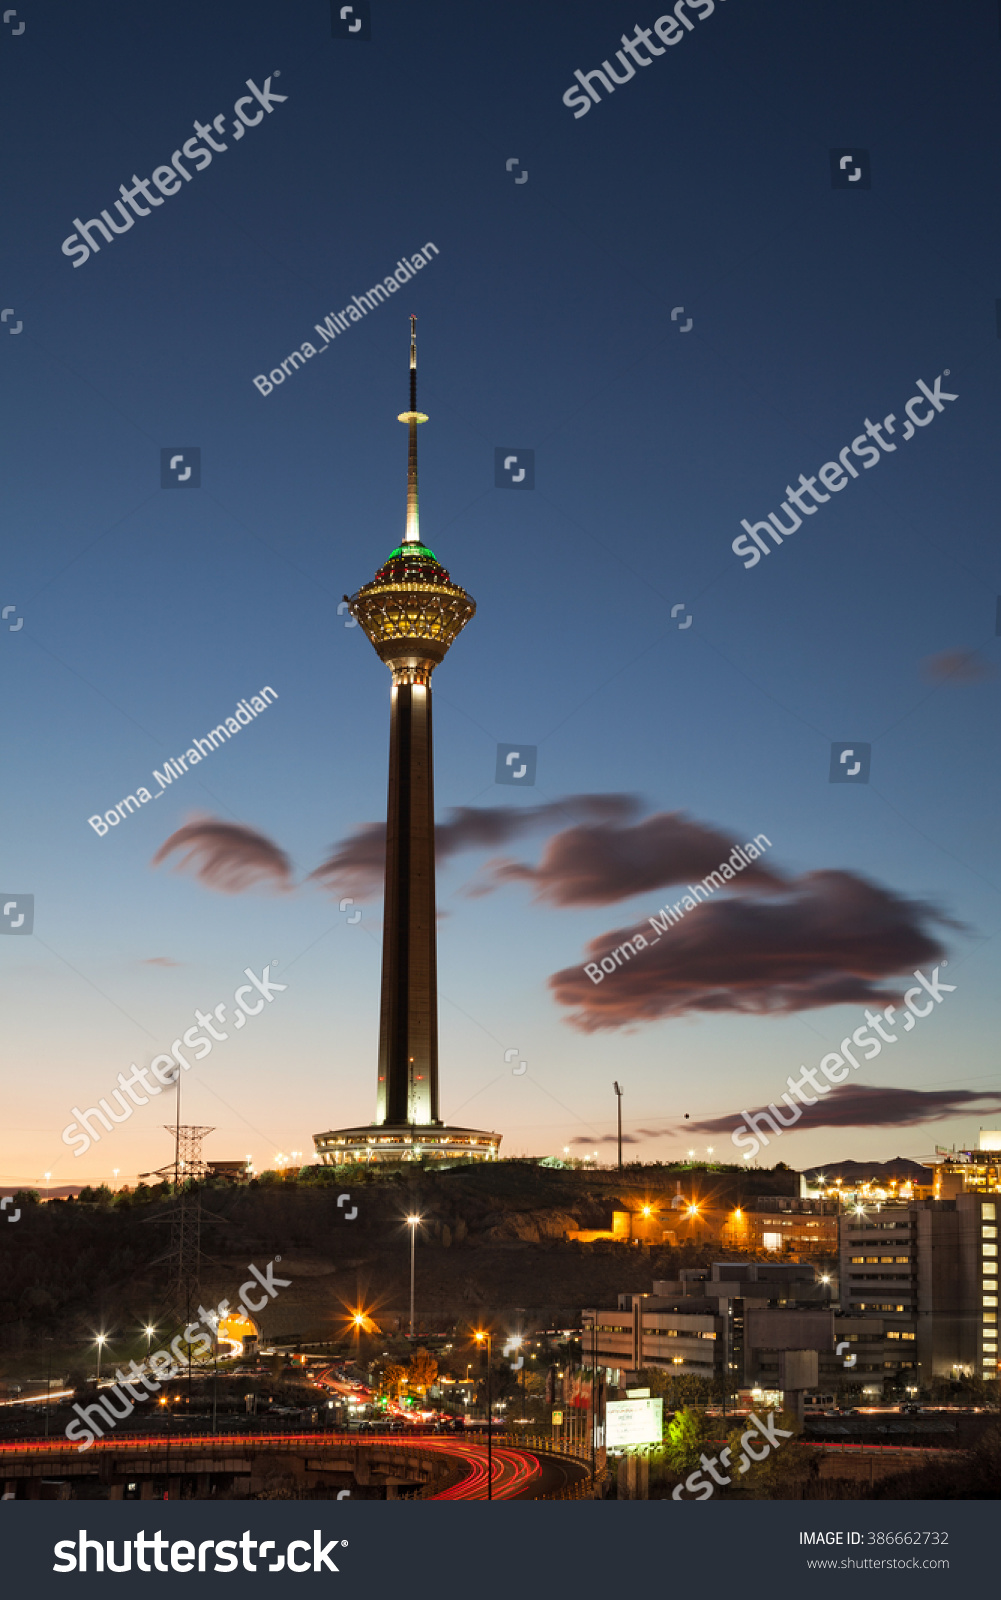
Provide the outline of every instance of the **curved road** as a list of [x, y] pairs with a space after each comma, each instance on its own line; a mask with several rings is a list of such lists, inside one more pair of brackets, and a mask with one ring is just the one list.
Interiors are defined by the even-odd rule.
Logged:
[[[459, 1482], [429, 1498], [439, 1500], [482, 1500], [487, 1498], [487, 1444], [454, 1436], [426, 1435], [415, 1431], [405, 1436], [371, 1436], [318, 1434], [154, 1436], [149, 1438], [125, 1434], [95, 1442], [89, 1448], [96, 1454], [130, 1452], [146, 1447], [174, 1449], [178, 1456], [208, 1447], [233, 1451], [246, 1444], [287, 1448], [349, 1444], [355, 1448], [369, 1444], [380, 1450], [419, 1448], [457, 1461], [468, 1470]], [[532, 1499], [557, 1491], [587, 1475], [584, 1465], [572, 1459], [497, 1441], [492, 1448], [492, 1499]], [[26, 1455], [54, 1459], [67, 1453], [67, 1442], [63, 1439], [8, 1442], [0, 1443], [0, 1467], [5, 1456]]]

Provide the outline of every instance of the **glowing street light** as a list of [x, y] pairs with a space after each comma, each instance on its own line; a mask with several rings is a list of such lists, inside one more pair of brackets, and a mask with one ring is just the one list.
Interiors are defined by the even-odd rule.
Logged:
[[107, 1335], [103, 1334], [96, 1335], [97, 1353], [97, 1376], [96, 1381], [98, 1388], [100, 1383], [101, 1359], [102, 1350], [105, 1343], [107, 1343]]
[[488, 1331], [474, 1331], [474, 1337], [477, 1343], [482, 1345], [485, 1340], [487, 1352], [487, 1423], [488, 1489], [487, 1496], [488, 1500], [492, 1500], [492, 1415], [491, 1382], [492, 1337]]
[[156, 1327], [148, 1323], [144, 1329], [147, 1339], [147, 1356], [150, 1354], [152, 1336], [156, 1333]]

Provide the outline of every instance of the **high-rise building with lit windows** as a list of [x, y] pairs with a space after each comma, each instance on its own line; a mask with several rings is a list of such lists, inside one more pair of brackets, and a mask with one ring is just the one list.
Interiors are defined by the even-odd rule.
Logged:
[[367, 584], [345, 601], [392, 676], [382, 972], [376, 1115], [373, 1124], [315, 1134], [313, 1143], [322, 1162], [331, 1165], [357, 1160], [496, 1159], [501, 1135], [445, 1125], [439, 1113], [433, 762], [431, 675], [475, 612], [475, 603], [422, 541], [419, 526], [417, 427], [429, 419], [417, 409], [415, 317], [411, 319], [410, 406], [399, 418], [409, 429], [407, 508], [404, 537]]
[[961, 1178], [942, 1182], [951, 1192], [944, 1198], [853, 1207], [842, 1216], [840, 1228], [840, 1285], [842, 1314], [861, 1320], [852, 1325], [878, 1327], [886, 1349], [870, 1352], [864, 1371], [859, 1354], [856, 1370], [864, 1391], [876, 1396], [893, 1381], [927, 1384], [934, 1378], [997, 1378], [998, 1254], [997, 1211], [1001, 1194], [977, 1184], [964, 1189]]

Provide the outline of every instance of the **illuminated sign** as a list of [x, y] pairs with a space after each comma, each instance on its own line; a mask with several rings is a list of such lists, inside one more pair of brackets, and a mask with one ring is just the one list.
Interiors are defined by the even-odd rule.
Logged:
[[663, 1433], [663, 1399], [659, 1397], [607, 1402], [606, 1410], [606, 1446], [614, 1448], [661, 1443]]
[[552, 1423], [554, 1426], [558, 1426], [562, 1425], [563, 1419], [563, 1414], [562, 1410], [554, 1410], [552, 1414]]

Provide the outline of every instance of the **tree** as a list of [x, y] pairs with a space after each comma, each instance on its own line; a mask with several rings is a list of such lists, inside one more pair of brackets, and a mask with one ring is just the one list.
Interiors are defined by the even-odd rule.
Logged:
[[396, 1398], [408, 1376], [407, 1368], [397, 1362], [389, 1362], [383, 1370], [381, 1378], [381, 1389], [392, 1399]]
[[668, 1426], [665, 1453], [668, 1464], [680, 1476], [687, 1474], [698, 1464], [709, 1438], [709, 1430], [705, 1412], [700, 1407], [686, 1406], [675, 1414]]
[[423, 1395], [435, 1383], [438, 1373], [438, 1362], [424, 1347], [419, 1347], [411, 1356], [408, 1373], [410, 1389]]
[[[803, 1446], [795, 1436], [799, 1431], [795, 1414], [785, 1411], [774, 1414], [776, 1428], [794, 1435], [786, 1439], [780, 1432], [776, 1443], [762, 1460], [753, 1463], [741, 1439], [745, 1432], [750, 1431], [756, 1454], [761, 1455], [767, 1442], [753, 1425], [748, 1431], [747, 1420], [732, 1431], [728, 1439], [730, 1458], [727, 1471], [732, 1480], [732, 1487], [741, 1490], [753, 1499], [789, 1499], [790, 1490], [805, 1479], [816, 1479], [819, 1474], [821, 1452]], [[745, 1471], [741, 1471], [741, 1462], [748, 1462]]]
[[665, 1412], [679, 1410], [687, 1405], [702, 1406], [719, 1397], [722, 1385], [693, 1374], [677, 1376], [660, 1369], [644, 1369], [637, 1374], [638, 1383], [650, 1388], [652, 1396], [663, 1396]]

